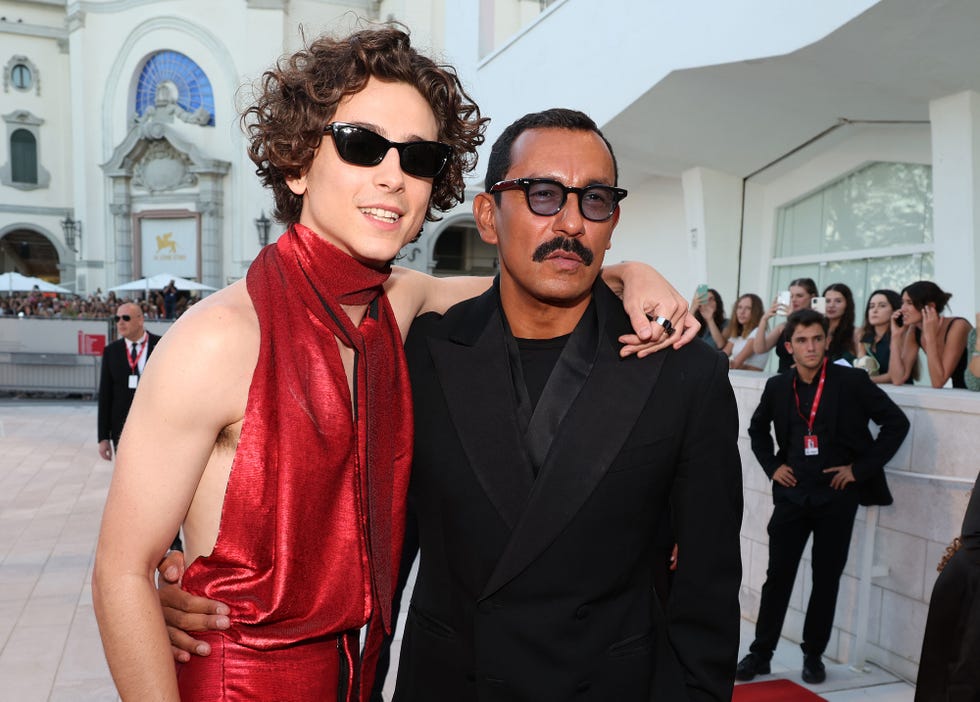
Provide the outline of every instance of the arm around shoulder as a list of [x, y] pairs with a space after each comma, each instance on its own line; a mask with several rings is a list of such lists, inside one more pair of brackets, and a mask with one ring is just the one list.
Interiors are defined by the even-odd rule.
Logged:
[[436, 277], [408, 268], [393, 265], [391, 275], [385, 285], [385, 290], [401, 330], [403, 341], [407, 336], [408, 329], [415, 317], [428, 312], [443, 313], [455, 304], [479, 295], [486, 291], [492, 283], [492, 277], [464, 276]]

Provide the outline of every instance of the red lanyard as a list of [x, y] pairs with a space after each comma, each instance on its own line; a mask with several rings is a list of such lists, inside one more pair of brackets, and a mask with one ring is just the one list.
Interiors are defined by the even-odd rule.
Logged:
[[131, 370], [131, 374], [136, 374], [139, 363], [147, 348], [148, 344], [148, 335], [145, 334], [139, 341], [130, 343], [139, 343], [141, 347], [135, 360], [132, 357], [132, 355], [127, 348], [126, 358]]
[[[821, 372], [817, 388], [811, 409], [809, 420], [807, 424], [807, 434], [811, 436], [816, 415], [821, 398], [826, 376], [827, 358], [825, 357], [823, 361]], [[793, 388], [797, 412], [801, 419], [807, 422], [800, 409], [800, 399], [797, 390], [797, 374], [794, 374], [793, 381]]]

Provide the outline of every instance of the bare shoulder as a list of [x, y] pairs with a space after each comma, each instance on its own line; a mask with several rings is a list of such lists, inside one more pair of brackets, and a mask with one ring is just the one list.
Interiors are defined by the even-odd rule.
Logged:
[[428, 276], [420, 272], [398, 266], [393, 266], [391, 274], [384, 286], [385, 291], [404, 339], [413, 320], [420, 313], [425, 301]]
[[216, 418], [225, 425], [239, 420], [258, 356], [260, 337], [258, 321], [244, 281], [239, 281], [193, 306], [165, 333], [148, 362], [144, 379], [140, 384], [154, 389], [175, 401], [182, 400]]
[[182, 352], [191, 350], [196, 357], [208, 358], [216, 354], [227, 359], [243, 352], [251, 345], [258, 349], [259, 327], [254, 307], [245, 287], [245, 281], [241, 280], [193, 305], [173, 326], [164, 336], [160, 343], [160, 351], [171, 346]]
[[393, 266], [391, 275], [385, 285], [385, 289], [401, 330], [404, 339], [414, 318], [421, 314], [428, 312], [444, 313], [455, 304], [484, 293], [492, 284], [492, 278], [477, 276], [460, 276], [436, 277], [414, 270]]

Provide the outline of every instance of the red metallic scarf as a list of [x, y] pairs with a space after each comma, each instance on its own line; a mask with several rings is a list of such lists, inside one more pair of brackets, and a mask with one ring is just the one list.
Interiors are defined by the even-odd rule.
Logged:
[[[271, 649], [316, 637], [341, 635], [370, 622], [363, 663], [359, 666], [348, 635], [343, 637], [350, 667], [340, 675], [366, 697], [370, 690], [377, 650], [384, 631], [392, 630], [391, 608], [403, 536], [405, 507], [413, 434], [410, 386], [399, 329], [382, 287], [390, 272], [364, 266], [301, 225], [294, 226], [273, 245], [263, 249], [248, 271], [247, 286], [261, 327], [260, 353], [252, 380], [242, 432], [226, 494], [215, 552], [194, 562], [185, 575], [185, 587], [232, 606], [231, 638], [248, 647]], [[349, 392], [336, 340], [355, 350], [353, 399]], [[340, 305], [369, 305], [365, 318], [356, 327]]]

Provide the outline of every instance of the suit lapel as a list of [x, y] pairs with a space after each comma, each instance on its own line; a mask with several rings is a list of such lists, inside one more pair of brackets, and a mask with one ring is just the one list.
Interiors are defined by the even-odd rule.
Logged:
[[484, 589], [481, 597], [488, 597], [525, 569], [559, 534], [587, 500], [619, 452], [647, 401], [658, 376], [667, 352], [655, 354], [642, 362], [635, 358], [619, 359], [617, 337], [626, 330], [625, 316], [619, 300], [602, 284], [598, 284], [595, 291], [599, 324], [599, 349], [594, 366], [580, 393], [567, 413], [502, 556]]
[[513, 385], [495, 289], [492, 289], [473, 302], [465, 317], [446, 339], [428, 339], [429, 348], [456, 431], [470, 464], [480, 484], [508, 527], [513, 528], [517, 523], [533, 483], [533, 475], [516, 419]]

